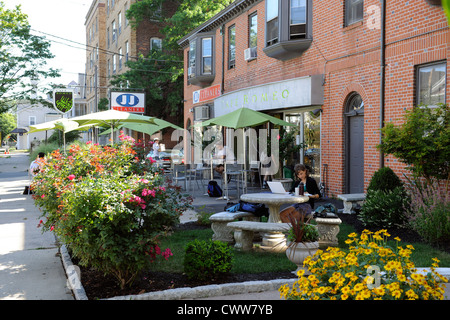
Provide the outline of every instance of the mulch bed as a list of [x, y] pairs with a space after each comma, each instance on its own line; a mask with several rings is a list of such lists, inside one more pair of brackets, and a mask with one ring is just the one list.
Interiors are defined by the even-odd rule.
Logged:
[[[90, 300], [97, 299], [103, 299], [117, 296], [132, 295], [183, 287], [193, 287], [214, 284], [233, 283], [249, 281], [295, 278], [291, 271], [281, 272], [273, 272], [254, 274], [228, 274], [227, 276], [217, 279], [210, 279], [207, 281], [196, 281], [188, 279], [185, 274], [157, 272], [145, 272], [136, 280], [132, 286], [120, 291], [120, 289], [112, 276], [104, 276], [102, 273], [90, 268], [80, 267], [81, 275], [81, 281], [87, 295]], [[416, 233], [406, 229], [400, 228], [391, 228], [387, 230], [391, 235], [391, 239], [397, 236], [404, 242], [421, 242], [421, 238]], [[366, 229], [357, 218], [357, 215], [352, 215], [340, 214], [339, 216], [344, 223], [351, 225], [355, 228], [358, 233]], [[195, 222], [181, 224], [179, 228], [185, 230], [203, 228], [209, 228], [200, 225]], [[448, 244], [440, 249], [450, 253], [450, 245]], [[72, 263], [76, 264], [75, 259]]]

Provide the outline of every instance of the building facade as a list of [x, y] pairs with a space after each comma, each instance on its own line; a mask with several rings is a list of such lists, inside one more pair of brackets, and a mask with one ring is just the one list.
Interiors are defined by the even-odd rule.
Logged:
[[405, 1], [351, 0], [337, 1], [285, 0], [238, 0], [178, 42], [184, 51], [185, 63], [185, 118], [185, 127], [190, 129], [194, 123], [224, 114], [243, 106], [267, 113], [297, 124], [298, 142], [304, 142], [304, 147], [294, 161], [308, 164], [314, 177], [325, 184], [327, 195], [364, 192], [374, 172], [382, 166], [389, 166], [400, 175], [405, 166], [395, 158], [380, 154], [376, 147], [380, 142], [380, 129], [385, 122], [401, 122], [404, 111], [421, 104], [432, 105], [446, 102], [446, 91], [449, 28], [442, 8], [421, 0]]
[[[110, 82], [114, 76], [124, 73], [127, 69], [126, 62], [130, 60], [137, 59], [139, 55], [147, 56], [152, 49], [162, 49], [162, 35], [160, 31], [162, 25], [158, 21], [149, 19], [141, 22], [136, 28], [132, 27], [126, 16], [126, 12], [137, 0], [94, 0], [86, 16], [86, 41], [87, 45], [86, 66], [86, 81], [87, 103], [89, 112], [96, 112], [99, 101], [103, 98], [110, 99], [110, 91], [115, 89]], [[164, 1], [159, 12], [169, 15], [174, 13], [177, 7], [176, 1]], [[122, 83], [121, 89], [128, 88], [132, 91], [142, 92], [143, 88], [129, 88], [129, 83]], [[136, 138], [140, 137], [137, 133], [126, 132]]]

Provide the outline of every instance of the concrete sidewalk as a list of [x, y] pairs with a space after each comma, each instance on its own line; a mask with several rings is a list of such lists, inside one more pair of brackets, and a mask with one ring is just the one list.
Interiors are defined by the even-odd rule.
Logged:
[[40, 213], [30, 195], [23, 195], [24, 187], [29, 184], [28, 171], [28, 153], [12, 153], [0, 156], [0, 300], [74, 300], [71, 292], [66, 285], [67, 280], [56, 243], [54, 235], [50, 233], [42, 233], [38, 226]]

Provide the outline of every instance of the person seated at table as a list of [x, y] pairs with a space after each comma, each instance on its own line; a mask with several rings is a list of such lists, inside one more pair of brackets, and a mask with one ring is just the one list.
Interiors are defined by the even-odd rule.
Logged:
[[224, 144], [217, 144], [216, 147], [216, 152], [214, 158], [218, 163], [214, 169], [217, 172], [222, 175], [224, 170], [224, 161], [228, 160], [229, 161], [234, 161], [234, 154], [230, 151], [228, 147], [224, 146], [222, 145]]
[[308, 195], [309, 199], [307, 202], [295, 204], [285, 209], [280, 212], [280, 217], [282, 222], [289, 222], [289, 215], [293, 215], [294, 219], [301, 219], [301, 215], [304, 215], [306, 219], [306, 217], [310, 216], [314, 207], [314, 200], [320, 198], [320, 191], [315, 180], [309, 176], [308, 170], [306, 166], [302, 164], [297, 164], [294, 168], [294, 182], [289, 192], [295, 192], [295, 188], [299, 187], [301, 183], [303, 183], [304, 193]]

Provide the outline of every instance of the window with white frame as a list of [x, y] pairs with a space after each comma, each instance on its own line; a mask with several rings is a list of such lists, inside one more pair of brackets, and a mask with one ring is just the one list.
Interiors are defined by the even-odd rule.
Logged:
[[33, 126], [36, 125], [36, 117], [34, 116], [29, 116], [29, 126]]
[[446, 62], [440, 62], [419, 66], [417, 68], [417, 83], [416, 87], [417, 91], [417, 105], [430, 106], [435, 106], [441, 103], [445, 103], [446, 79]]
[[118, 15], [118, 33], [120, 36], [122, 29], [122, 12], [119, 12]]
[[122, 48], [119, 48], [118, 59], [119, 60], [118, 63], [119, 70], [123, 69], [122, 68], [123, 55]]
[[112, 42], [114, 43], [116, 41], [117, 33], [116, 24], [115, 20], [113, 21], [112, 22]]
[[211, 74], [212, 72], [212, 38], [208, 37], [206, 38], [202, 38], [202, 73], [205, 74]]
[[151, 51], [154, 50], [158, 51], [162, 50], [162, 39], [156, 37], [152, 37], [150, 40], [150, 49]]
[[254, 13], [249, 16], [249, 48], [256, 48], [257, 46], [257, 38], [258, 34], [257, 25], [257, 13]]

